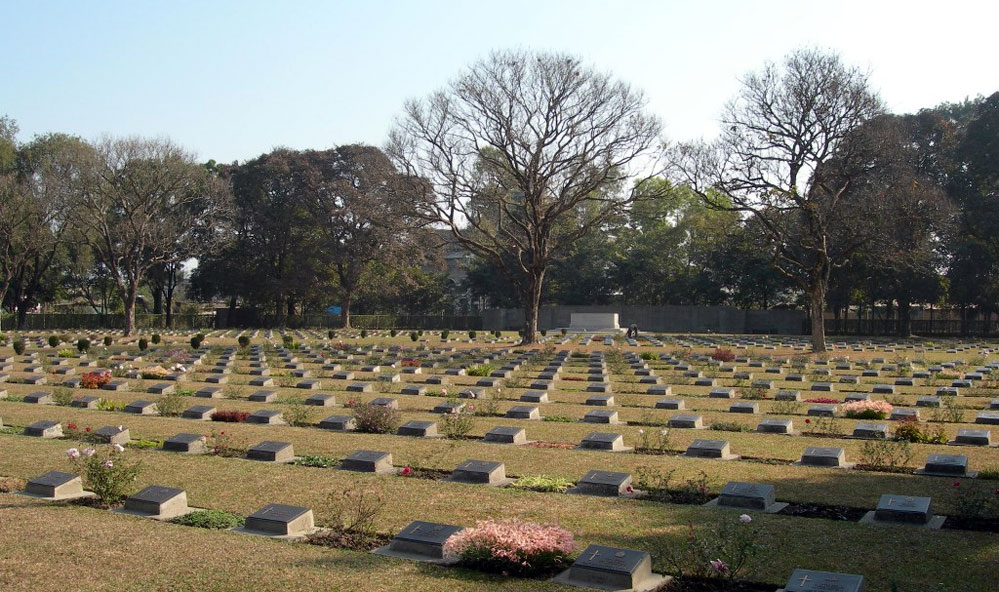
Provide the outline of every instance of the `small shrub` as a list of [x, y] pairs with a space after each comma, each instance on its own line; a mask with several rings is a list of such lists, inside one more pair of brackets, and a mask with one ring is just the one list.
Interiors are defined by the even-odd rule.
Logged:
[[539, 332], [542, 337], [546, 337], [547, 335], [547, 330], [543, 329], [539, 331]]
[[663, 427], [658, 429], [649, 429], [641, 428], [638, 430], [639, 436], [639, 442], [635, 449], [636, 452], [661, 455], [666, 454], [670, 449], [672, 431], [669, 427]]
[[49, 336], [47, 341], [50, 347], [54, 347], [53, 348], [58, 346], [60, 342], [59, 338], [55, 335], [50, 335], [52, 336]]
[[495, 370], [495, 366], [487, 364], [480, 364], [482, 365], [477, 365], [467, 368], [466, 372], [468, 376], [483, 377], [487, 377]]
[[234, 410], [214, 411], [211, 416], [211, 421], [221, 422], [240, 423], [246, 421], [250, 412]]
[[363, 339], [367, 338], [368, 334], [367, 330], [366, 329], [362, 329], [360, 332], [360, 338]]
[[190, 345], [192, 349], [196, 350], [201, 347], [202, 341], [198, 336], [193, 336], [190, 340]]
[[975, 484], [971, 482], [964, 483], [955, 480], [953, 488], [955, 496], [954, 504], [957, 516], [969, 520], [999, 520], [999, 490], [988, 484]]
[[733, 579], [752, 571], [754, 564], [766, 564], [767, 549], [763, 543], [763, 531], [752, 523], [752, 517], [743, 513], [740, 517], [724, 516], [712, 527], [697, 529], [689, 523], [687, 535], [680, 542], [664, 537], [656, 541], [652, 554], [656, 562], [669, 566], [669, 571], [683, 577]]
[[343, 532], [373, 537], [376, 533], [375, 527], [376, 519], [385, 509], [385, 499], [382, 493], [374, 489], [362, 489], [349, 486], [333, 491], [327, 496], [325, 502], [318, 510], [318, 525]]
[[312, 410], [298, 399], [289, 404], [283, 412], [283, 418], [289, 425], [299, 427], [304, 427], [312, 425]]
[[543, 492], [554, 493], [563, 493], [573, 486], [574, 482], [566, 478], [560, 476], [541, 474], [543, 475], [526, 476], [520, 477], [510, 485], [511, 488]]
[[724, 348], [717, 348], [711, 353], [711, 359], [723, 362], [730, 362], [734, 361], [735, 357], [735, 353], [730, 349]]
[[787, 400], [781, 400], [779, 401], [774, 401], [771, 407], [771, 413], [775, 415], [794, 415], [799, 413], [802, 407], [802, 403], [797, 401]]
[[649, 499], [660, 502], [669, 503], [701, 505], [711, 500], [711, 493], [709, 488], [707, 475], [704, 471], [700, 471], [697, 477], [689, 478], [684, 482], [674, 484], [675, 469], [664, 471], [651, 466], [640, 466], [636, 471], [636, 484], [637, 488], [647, 493]]
[[153, 344], [159, 344], [161, 341], [161, 337], [159, 334], [155, 333], [151, 335], [151, 340]]
[[98, 389], [109, 383], [112, 378], [111, 372], [107, 370], [100, 370], [98, 371], [82, 373], [80, 387], [86, 389]]
[[61, 349], [57, 352], [57, 356], [61, 358], [70, 358], [74, 355], [71, 349], [67, 348], [63, 348], [65, 349]]
[[442, 331], [441, 332], [441, 339], [443, 340], [447, 340], [449, 336], [449, 330], [444, 330]]
[[[467, 405], [462, 408], [452, 407], [449, 413], [444, 414], [439, 422], [439, 426], [443, 435], [449, 439], [462, 439], [474, 428], [474, 422], [472, 416], [475, 409], [473, 405]], [[448, 399], [454, 403], [458, 403], [457, 397], [451, 397]]]
[[718, 421], [710, 424], [710, 429], [719, 431], [738, 432], [748, 432], [752, 431], [752, 428], [744, 424], [733, 422]]
[[469, 331], [468, 330], [468, 335], [471, 340], [475, 340], [477, 337], [477, 331], [473, 330]]
[[804, 433], [812, 435], [840, 435], [839, 423], [835, 418], [826, 416], [809, 416], [804, 419]]
[[500, 330], [496, 330], [494, 331], [493, 332], [493, 336], [498, 339], [500, 338], [502, 334]]
[[523, 577], [535, 577], [551, 575], [566, 568], [576, 544], [570, 532], [555, 525], [547, 525], [515, 520], [485, 520], [476, 522], [476, 526], [453, 535], [444, 543], [443, 550], [445, 558], [457, 560], [459, 565], [488, 572]]
[[103, 411], [109, 411], [116, 412], [124, 410], [124, 403], [122, 402], [106, 399], [101, 399], [97, 405], [97, 409]]
[[183, 394], [176, 389], [174, 392], [164, 395], [156, 402], [157, 408], [161, 416], [179, 416], [183, 412], [185, 405], [185, 399]]
[[560, 331], [561, 334], [564, 338], [567, 334], [567, 329], [563, 328]]
[[18, 339], [13, 342], [12, 346], [14, 351], [16, 355], [22, 355], [25, 350], [25, 344], [23, 340]]
[[76, 346], [78, 351], [82, 353], [86, 353], [89, 349], [91, 345], [90, 339], [82, 338], [77, 341]]
[[411, 341], [415, 342], [419, 339], [419, 334], [415, 331], [411, 331], [409, 334]]
[[245, 335], [240, 335], [237, 340], [240, 348], [245, 349], [250, 345], [250, 338]]
[[73, 400], [73, 393], [72, 389], [64, 387], [56, 387], [53, 392], [53, 398], [56, 404], [62, 406], [69, 406]]
[[899, 441], [904, 441], [912, 443], [947, 444], [947, 436], [942, 426], [937, 426], [930, 428], [923, 429], [915, 419], [906, 418], [900, 421], [896, 427], [893, 434], [893, 439]]
[[886, 401], [853, 401], [843, 405], [841, 408], [846, 417], [854, 419], [883, 419], [889, 416], [893, 410], [893, 406]]
[[123, 500], [130, 485], [141, 471], [141, 464], [136, 461], [130, 461], [124, 456], [125, 448], [117, 444], [102, 447], [99, 451], [93, 448], [86, 448], [81, 451], [76, 448], [70, 448], [66, 452], [74, 471], [82, 477], [84, 488], [93, 492], [102, 506], [109, 507], [114, 506]]
[[103, 343], [105, 347], [109, 347], [113, 342], [113, 340], [111, 336], [105, 336], [103, 339]]
[[148, 348], [148, 340], [144, 338], [140, 338], [138, 341], [138, 347], [140, 351], [146, 351]]
[[349, 401], [347, 407], [353, 410], [356, 431], [365, 433], [386, 434], [395, 433], [402, 422], [402, 415], [398, 410], [383, 406], [370, 405], [359, 401]]
[[930, 415], [930, 420], [935, 422], [954, 423], [962, 423], [964, 420], [964, 410], [957, 402], [954, 397], [943, 398], [943, 402], [940, 408], [932, 409]]
[[752, 386], [739, 389], [738, 393], [740, 398], [748, 400], [761, 400], [766, 399], [768, 390], [761, 386]]
[[245, 455], [247, 447], [245, 442], [230, 431], [228, 432], [224, 430], [217, 432], [213, 430], [211, 434], [206, 437], [206, 447], [210, 454], [222, 457], [241, 457]]
[[542, 418], [542, 421], [548, 422], [565, 423], [572, 423], [576, 421], [574, 418], [566, 416], [558, 415], [547, 415]]
[[305, 455], [295, 459], [292, 463], [299, 466], [303, 466], [319, 468], [333, 468], [339, 466], [343, 462], [341, 458], [317, 455]]
[[169, 521], [176, 524], [194, 527], [219, 530], [240, 527], [245, 524], [245, 517], [229, 512], [221, 510], [199, 510], [188, 514], [174, 518]]
[[651, 352], [643, 352], [639, 355], [641, 359], [647, 361], [652, 361], [657, 360], [657, 356], [655, 353]]
[[877, 470], [885, 470], [894, 471], [907, 466], [911, 460], [912, 454], [909, 442], [903, 440], [897, 441], [880, 439], [864, 441], [861, 452], [861, 462]]

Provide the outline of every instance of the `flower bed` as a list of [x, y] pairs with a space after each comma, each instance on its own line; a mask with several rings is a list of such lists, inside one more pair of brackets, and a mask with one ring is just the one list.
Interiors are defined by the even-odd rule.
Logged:
[[846, 417], [854, 419], [883, 419], [889, 416], [893, 410], [893, 406], [886, 401], [854, 401], [844, 404], [841, 408]]

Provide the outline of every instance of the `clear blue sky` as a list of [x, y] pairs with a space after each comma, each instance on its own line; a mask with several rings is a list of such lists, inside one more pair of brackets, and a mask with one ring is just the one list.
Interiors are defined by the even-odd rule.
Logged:
[[94, 139], [102, 134], [168, 136], [206, 160], [246, 160], [278, 146], [315, 149], [356, 142], [381, 145], [405, 98], [421, 97], [444, 85], [464, 67], [492, 49], [513, 47], [568, 51], [644, 90], [670, 138], [680, 140], [713, 135], [720, 108], [736, 91], [739, 76], [802, 45], [835, 49], [849, 62], [871, 70], [872, 81], [893, 111], [904, 112], [999, 90], [994, 34], [999, 4], [988, 0], [823, 2], [795, 1], [666, 1], [524, 0], [269, 1], [0, 1], [0, 110], [19, 121], [22, 141], [42, 132], [59, 131]]

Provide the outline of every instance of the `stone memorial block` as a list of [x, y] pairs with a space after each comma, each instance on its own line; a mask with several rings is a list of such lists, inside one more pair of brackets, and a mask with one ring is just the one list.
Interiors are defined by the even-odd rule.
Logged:
[[467, 406], [464, 402], [447, 400], [437, 403], [431, 410], [432, 413], [443, 414], [459, 413]]
[[589, 383], [584, 391], [588, 392], [607, 393], [612, 391], [610, 384], [603, 382]]
[[276, 504], [270, 504], [247, 517], [244, 530], [259, 532], [274, 536], [299, 536], [307, 534], [314, 529], [314, 519], [312, 510], [304, 507]]
[[263, 376], [265, 377], [256, 377], [252, 379], [248, 382], [249, 386], [258, 387], [273, 387], [275, 383], [273, 379], [269, 377]]
[[569, 585], [606, 590], [650, 590], [659, 586], [666, 579], [653, 573], [650, 555], [646, 552], [598, 545], [589, 545], [576, 560], [569, 569], [558, 575], [553, 581]]
[[219, 374], [211, 374], [206, 376], [204, 380], [205, 382], [213, 384], [227, 384], [229, 379], [229, 375]]
[[183, 411], [182, 417], [187, 419], [204, 420], [210, 420], [211, 416], [216, 410], [216, 408], [212, 406], [200, 405], [189, 407], [189, 408]]
[[260, 390], [262, 391], [257, 391], [248, 396], [248, 400], [254, 402], [261, 402], [268, 403], [273, 402], [276, 398], [277, 393], [274, 391]]
[[758, 424], [756, 431], [760, 433], [783, 434], [794, 435], [793, 422], [789, 419], [765, 418]]
[[436, 422], [428, 421], [413, 420], [405, 423], [398, 428], [397, 435], [401, 436], [422, 437], [438, 437], [438, 427]]
[[333, 415], [322, 420], [318, 425], [319, 428], [328, 430], [343, 431], [353, 430], [355, 427], [355, 421], [353, 417], [349, 416]]
[[942, 387], [938, 388], [935, 394], [938, 396], [959, 396], [960, 389], [953, 387]]
[[44, 420], [33, 423], [25, 427], [23, 435], [46, 438], [59, 438], [63, 437], [62, 427], [60, 422]]
[[669, 427], [674, 428], [697, 429], [704, 429], [703, 420], [702, 416], [697, 414], [678, 414], [671, 417], [668, 422]]
[[794, 390], [780, 390], [775, 396], [775, 401], [801, 401], [801, 395], [800, 391]]
[[148, 388], [147, 392], [151, 394], [158, 394], [163, 395], [173, 393], [175, 390], [175, 385], [170, 383], [156, 383]]
[[913, 378], [898, 378], [894, 381], [894, 385], [899, 386], [915, 386], [915, 382]]
[[958, 429], [956, 439], [949, 443], [956, 445], [991, 446], [991, 431], [986, 429]]
[[392, 409], [398, 409], [398, 402], [396, 399], [387, 397], [379, 397], [372, 399], [369, 403], [370, 406], [375, 406], [386, 407]]
[[488, 431], [485, 435], [483, 441], [487, 442], [509, 444], [523, 444], [527, 442], [526, 432], [523, 428], [511, 426], [496, 426]]
[[373, 553], [422, 561], [443, 562], [443, 544], [453, 535], [465, 529], [459, 526], [418, 521], [414, 521], [399, 532], [387, 546], [377, 549]]
[[617, 433], [591, 432], [581, 440], [579, 448], [591, 450], [614, 451], [622, 451], [631, 450], [631, 448], [625, 447], [624, 442], [623, 435]]
[[880, 498], [873, 515], [873, 520], [881, 522], [888, 522], [924, 525], [930, 522], [932, 517], [931, 508], [931, 498], [927, 497], [904, 496], [892, 494], [883, 494]]
[[505, 465], [500, 462], [476, 460], [466, 460], [459, 464], [452, 473], [450, 480], [456, 482], [480, 484], [485, 484], [493, 486], [501, 486], [509, 484], [513, 480], [507, 478], [505, 472]]
[[846, 463], [845, 449], [832, 447], [807, 447], [801, 458], [797, 464], [808, 466], [846, 468], [852, 468], [855, 463]]
[[695, 458], [713, 458], [725, 460], [734, 460], [740, 457], [730, 453], [730, 446], [727, 441], [719, 440], [695, 439], [687, 448], [684, 456]]
[[411, 395], [415, 396], [424, 395], [426, 392], [426, 386], [422, 385], [409, 385], [401, 388], [401, 394], [406, 395]]
[[365, 393], [373, 391], [373, 385], [370, 383], [354, 383], [347, 385], [346, 392], [358, 392]]
[[593, 406], [614, 406], [614, 397], [611, 395], [605, 395], [601, 396], [592, 396], [587, 398], [584, 405]]
[[666, 396], [672, 395], [672, 389], [670, 385], [656, 385], [648, 388], [646, 392], [649, 395]]
[[200, 434], [186, 433], [181, 433], [173, 436], [164, 441], [163, 450], [193, 454], [201, 454], [207, 452], [206, 437]]
[[172, 518], [189, 512], [185, 490], [153, 485], [145, 488], [139, 492], [126, 498], [124, 508], [127, 511], [162, 519]]
[[80, 476], [57, 471], [50, 471], [27, 482], [24, 492], [30, 495], [42, 497], [53, 501], [57, 500], [72, 499], [92, 495], [83, 490], [82, 480]]
[[478, 387], [491, 388], [498, 386], [498, 379], [494, 378], [487, 377], [483, 377], [478, 380], [474, 385]]
[[46, 392], [35, 392], [24, 396], [23, 402], [27, 403], [38, 404], [51, 405], [55, 403], [51, 394]]
[[723, 488], [714, 505], [733, 508], [758, 510], [774, 512], [784, 508], [788, 504], [777, 504], [775, 498], [775, 487], [771, 485], [741, 482], [728, 482]]
[[808, 416], [830, 417], [834, 417], [838, 406], [830, 404], [815, 404], [810, 406], [807, 412]]
[[858, 422], [855, 427], [852, 433], [852, 438], [871, 439], [886, 439], [888, 435], [887, 424], [864, 422]]
[[982, 411], [977, 414], [975, 422], [976, 424], [991, 425], [999, 425], [999, 412], [989, 411]]
[[271, 441], [264, 441], [249, 448], [247, 452], [247, 459], [279, 463], [291, 462], [294, 458], [294, 452], [293, 445], [287, 442]]
[[124, 445], [130, 442], [130, 434], [128, 429], [121, 426], [104, 426], [94, 431], [94, 436], [103, 442], [109, 444], [115, 444]]
[[757, 414], [759, 411], [759, 407], [758, 403], [750, 401], [738, 401], [740, 402], [735, 402], [730, 405], [729, 412], [734, 413]]
[[279, 425], [284, 423], [281, 410], [271, 409], [262, 409], [251, 413], [247, 418], [246, 422], [248, 423], [270, 425]]
[[509, 418], [533, 420], [538, 420], [541, 418], [539, 408], [534, 406], [525, 406], [519, 405], [510, 408], [505, 414], [505, 417]]
[[92, 396], [83, 396], [74, 399], [71, 403], [71, 407], [87, 409], [96, 409], [101, 401], [101, 398]]
[[113, 380], [108, 383], [100, 387], [102, 390], [115, 391], [125, 391], [128, 387], [128, 382], [121, 380]]
[[931, 395], [925, 395], [921, 396], [917, 396], [916, 405], [918, 407], [939, 408], [941, 405], [941, 400], [939, 396]]
[[266, 377], [271, 375], [270, 369], [265, 367], [254, 367], [250, 369], [249, 375], [254, 376]]
[[154, 402], [142, 400], [137, 400], [129, 403], [123, 409], [124, 412], [142, 415], [154, 415], [158, 414], [158, 408]]
[[355, 373], [351, 371], [336, 371], [332, 376], [333, 379], [340, 380], [353, 380], [355, 376]]
[[330, 407], [335, 405], [336, 400], [334, 395], [326, 394], [316, 394], [308, 397], [304, 400], [305, 405], [324, 407]]
[[220, 398], [223, 396], [221, 387], [204, 387], [195, 392], [195, 396], [201, 398], [209, 398], [211, 399]]
[[549, 401], [547, 392], [542, 391], [527, 391], [521, 395], [519, 399], [521, 402], [540, 403], [548, 403]]
[[582, 420], [584, 423], [619, 424], [618, 412], [611, 409], [597, 409], [586, 412]]
[[694, 386], [709, 387], [714, 387], [716, 384], [716, 380], [712, 378], [698, 378], [693, 382]]
[[626, 473], [591, 470], [585, 474], [571, 491], [579, 494], [615, 497], [629, 493], [632, 481], [632, 476]]
[[656, 402], [655, 407], [657, 409], [680, 410], [685, 410], [685, 401], [681, 399], [672, 399], [668, 398], [666, 399], [662, 399]]
[[833, 383], [825, 382], [816, 382], [811, 385], [810, 390], [818, 392], [835, 392], [835, 386]]
[[920, 418], [918, 409], [910, 409], [895, 407], [892, 411], [889, 417], [890, 420], [897, 421], [901, 421], [910, 420], [919, 421]]
[[968, 471], [968, 460], [967, 456], [961, 455], [930, 454], [923, 468], [916, 471], [916, 474], [951, 477], [962, 477], [973, 478], [977, 476], [977, 472], [973, 471]]
[[358, 450], [343, 460], [340, 468], [344, 470], [348, 470], [360, 472], [389, 473], [394, 472], [394, 468], [392, 464], [392, 455], [386, 452], [363, 450]]
[[306, 380], [301, 380], [295, 384], [295, 388], [305, 390], [317, 390], [321, 388], [321, 383], [319, 380], [311, 379], [304, 379]]
[[731, 399], [735, 397], [735, 389], [731, 388], [717, 388], [709, 391], [709, 398], [716, 398]]
[[785, 379], [790, 382], [804, 382], [804, 375], [800, 374], [788, 374]]
[[865, 592], [865, 582], [863, 576], [857, 575], [801, 569], [794, 569], [785, 587], [777, 592]]

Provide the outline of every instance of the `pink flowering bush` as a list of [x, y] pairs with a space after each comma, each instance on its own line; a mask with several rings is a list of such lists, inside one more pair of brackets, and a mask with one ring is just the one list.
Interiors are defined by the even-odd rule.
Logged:
[[81, 449], [71, 448], [66, 451], [67, 456], [73, 467], [73, 472], [82, 476], [84, 488], [93, 492], [102, 506], [111, 507], [121, 502], [126, 495], [127, 489], [141, 471], [140, 462], [128, 460], [125, 455], [125, 448], [117, 443], [98, 449], [91, 447]]
[[893, 410], [893, 406], [886, 401], [863, 401], [855, 401], [844, 404], [841, 408], [846, 417], [856, 419], [883, 419], [889, 416]]
[[570, 563], [569, 557], [576, 547], [573, 536], [570, 532], [557, 526], [511, 520], [486, 520], [477, 522], [474, 528], [467, 529], [450, 537], [443, 546], [445, 558], [458, 561], [461, 565], [488, 572], [523, 577], [535, 577], [548, 576], [567, 567]]

